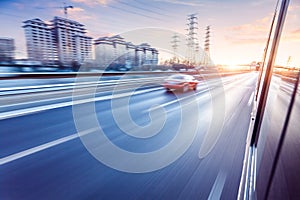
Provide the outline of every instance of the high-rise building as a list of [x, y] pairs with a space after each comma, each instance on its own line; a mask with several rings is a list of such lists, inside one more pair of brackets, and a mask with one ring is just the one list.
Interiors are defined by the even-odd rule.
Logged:
[[40, 19], [36, 18], [37, 19], [28, 20], [23, 22], [24, 24], [23, 28], [25, 29], [25, 33], [27, 49], [28, 59], [34, 61], [40, 61], [44, 64], [55, 64], [55, 61], [57, 61], [57, 51], [51, 27]]
[[52, 21], [52, 27], [57, 46], [59, 58], [59, 62], [69, 65], [73, 63], [71, 62], [76, 62], [81, 63], [88, 60], [92, 59], [92, 53], [91, 49], [92, 45], [92, 37], [85, 36], [86, 30], [83, 25], [75, 21], [59, 17], [55, 17]]
[[81, 64], [92, 59], [92, 38], [85, 35], [86, 31], [83, 25], [75, 21], [59, 17], [55, 17], [50, 23], [46, 23], [39, 19], [35, 19], [24, 21], [25, 37], [26, 35], [28, 59], [35, 61], [40, 61], [45, 64], [58, 64], [69, 67], [74, 66], [74, 63]]
[[10, 62], [14, 60], [14, 52], [15, 48], [14, 43], [14, 39], [8, 38], [0, 38], [0, 62]]

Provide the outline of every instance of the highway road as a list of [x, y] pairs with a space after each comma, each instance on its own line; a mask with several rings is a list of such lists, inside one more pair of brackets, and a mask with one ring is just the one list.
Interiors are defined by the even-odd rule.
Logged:
[[[79, 89], [75, 95], [70, 88], [65, 88], [63, 92], [59, 90], [43, 91], [32, 91], [19, 94], [9, 94], [3, 95], [1, 106], [0, 123], [1, 130], [0, 137], [0, 199], [114, 199], [236, 199], [241, 176], [245, 147], [257, 76], [257, 73], [247, 73], [222, 78], [222, 84], [216, 79], [201, 81], [197, 90], [185, 93], [175, 92], [166, 92], [160, 85], [158, 80], [153, 83], [143, 81], [146, 85], [137, 89], [133, 94], [128, 88], [135, 87], [136, 81], [129, 81], [129, 86], [112, 93], [113, 85], [98, 86], [93, 100], [87, 93], [88, 89]], [[74, 116], [80, 121], [94, 114], [97, 118], [100, 126], [108, 139], [115, 145], [122, 149], [139, 154], [156, 151], [172, 142], [178, 146], [178, 151], [187, 143], [191, 132], [195, 131], [190, 144], [184, 153], [172, 162], [162, 168], [143, 173], [131, 173], [107, 166], [94, 157], [79, 136], [83, 137], [91, 135], [98, 128], [87, 122], [85, 132], [77, 134]], [[143, 133], [135, 132], [136, 136], [125, 134], [127, 130], [131, 130], [136, 125], [147, 129], [149, 124], [154, 123], [160, 124], [164, 121], [162, 129], [157, 130], [157, 134], [147, 138]], [[74, 106], [85, 105], [92, 102], [96, 113], [83, 112], [74, 115]], [[109, 151], [104, 153], [111, 156], [113, 160], [120, 159], [125, 169], [129, 166], [140, 165], [144, 163], [133, 163], [126, 157], [114, 157], [114, 154]], [[205, 153], [201, 154], [207, 143], [208, 134], [214, 134], [218, 136]], [[173, 152], [157, 157], [156, 163], [162, 161], [176, 154], [176, 147]], [[175, 139], [179, 128], [188, 136], [182, 137], [179, 141]], [[95, 150], [107, 144], [94, 142]], [[128, 124], [127, 108], [134, 124]], [[221, 132], [215, 133], [216, 127], [221, 127]], [[72, 102], [72, 94], [79, 98]], [[130, 97], [126, 104], [119, 103]], [[155, 126], [150, 126], [154, 133]], [[222, 119], [217, 122], [213, 119]]]

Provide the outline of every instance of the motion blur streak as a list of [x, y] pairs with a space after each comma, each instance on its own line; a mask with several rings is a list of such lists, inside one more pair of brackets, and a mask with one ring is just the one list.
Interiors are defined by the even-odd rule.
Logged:
[[[119, 172], [102, 164], [91, 156], [78, 138], [66, 141], [5, 164], [0, 166], [0, 187], [0, 199], [142, 199], [146, 197], [150, 199], [206, 199], [211, 195], [211, 191], [217, 191], [222, 199], [236, 199], [243, 161], [245, 143], [239, 141], [246, 141], [251, 107], [247, 105], [254, 89], [257, 75], [255, 72], [227, 77], [223, 79], [226, 103], [225, 116], [225, 121], [221, 135], [214, 148], [206, 157], [199, 159], [198, 154], [206, 133], [211, 123], [212, 112], [210, 95], [206, 84], [200, 83], [197, 92], [197, 99], [200, 111], [200, 116], [190, 115], [191, 124], [195, 118], [198, 123], [198, 130], [193, 143], [183, 156], [167, 167], [150, 173], [134, 174]], [[99, 116], [106, 116], [100, 120], [101, 128], [105, 130], [106, 136], [116, 145], [131, 152], [147, 152], [159, 149], [175, 136], [171, 130], [176, 127], [180, 111], [178, 103], [166, 104], [177, 99], [173, 93], [169, 93], [157, 86], [156, 90], [134, 95], [129, 99], [131, 118], [139, 125], [145, 125], [150, 121], [148, 113], [143, 111], [148, 110], [151, 106], [165, 104], [166, 118], [165, 127], [156, 135], [146, 141], [134, 139], [122, 133], [113, 120], [110, 100], [95, 102], [95, 108]], [[0, 125], [2, 127], [0, 144], [1, 148], [1, 159], [74, 134], [76, 130], [73, 119], [71, 106], [67, 106], [26, 115], [18, 117], [1, 120]], [[185, 98], [186, 103], [181, 109], [190, 109], [188, 96], [194, 92], [190, 91], [186, 93], [177, 93], [178, 98]], [[82, 119], [90, 113], [82, 113]], [[107, 94], [99, 92], [98, 96]], [[141, 92], [148, 88], [140, 88]], [[218, 88], [208, 88], [213, 91]], [[222, 174], [218, 175], [221, 169]]]

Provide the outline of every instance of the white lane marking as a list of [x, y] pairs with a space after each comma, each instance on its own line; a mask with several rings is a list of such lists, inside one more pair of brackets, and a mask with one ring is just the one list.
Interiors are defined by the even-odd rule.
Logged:
[[[142, 112], [145, 113], [150, 113], [148, 112], [153, 111], [166, 106], [170, 105], [183, 100], [189, 98], [191, 98], [191, 96], [187, 96], [179, 99], [176, 99], [172, 101], [161, 104], [157, 106], [151, 107], [151, 108], [144, 111]], [[203, 90], [194, 94], [194, 95], [198, 95], [199, 94], [204, 93], [210, 89], [206, 89], [204, 90]]]
[[[24, 102], [11, 104], [4, 105], [0, 105], [0, 109], [4, 108], [17, 106], [28, 105], [36, 103], [40, 103], [44, 102], [55, 101], [71, 98], [74, 96], [62, 96], [64, 97], [59, 97], [51, 99], [51, 98], [41, 100], [37, 100], [28, 102]], [[102, 92], [98, 92], [95, 94], [99, 94], [103, 93], [108, 92], [110, 91], [100, 91]], [[76, 97], [82, 97], [87, 95], [85, 94], [81, 94], [83, 95], [76, 95]], [[120, 89], [119, 91], [118, 89], [118, 93], [120, 91], [125, 91], [129, 89]], [[47, 96], [49, 94], [43, 94], [43, 96]], [[2, 103], [1, 100], [0, 103]]]
[[209, 97], [209, 101], [211, 98], [210, 94], [207, 94], [202, 96], [195, 98], [197, 99], [194, 99], [191, 101], [182, 105], [182, 107], [175, 107], [166, 111], [167, 112], [169, 113], [182, 108], [183, 107], [187, 106], [193, 103], [195, 102], [193, 101], [199, 101], [203, 99], [204, 98], [205, 98]]
[[[180, 99], [176, 99], [172, 101], [164, 103], [165, 104], [161, 104], [157, 106], [152, 107], [149, 109], [143, 111], [142, 113], [149, 113], [151, 111], [167, 106], [175, 103], [190, 97], [191, 96], [187, 96], [185, 97], [184, 97]], [[223, 83], [223, 85], [236, 84], [236, 82], [243, 82], [244, 80], [245, 79], [249, 77], [244, 77], [244, 79], [240, 80], [241, 79], [236, 80], [235, 81], [236, 77], [229, 77], [226, 79], [235, 79], [231, 82], [227, 81], [226, 83]], [[214, 89], [215, 88], [208, 88], [199, 92], [195, 93], [197, 95], [203, 93], [207, 92], [206, 91]], [[251, 99], [253, 99], [254, 92], [253, 92], [250, 98]], [[196, 100], [198, 100], [203, 97], [197, 97]], [[172, 112], [175, 109], [171, 109]], [[214, 81], [213, 79], [212, 81]], [[231, 87], [233, 87], [232, 85]]]
[[20, 90], [35, 89], [45, 88], [54, 87], [72, 86], [74, 86], [74, 83], [63, 83], [65, 84], [61, 83], [63, 84], [56, 84], [40, 85], [27, 86], [21, 87], [23, 86], [14, 87], [10, 87], [0, 88], [0, 91], [7, 91]]
[[212, 188], [210, 194], [208, 198], [208, 200], [213, 200], [220, 199], [224, 186], [226, 178], [226, 174], [221, 170], [218, 174], [218, 175]]
[[[113, 84], [120, 84], [120, 82], [122, 83], [133, 82], [139, 80], [145, 81], [148, 80], [159, 80], [161, 79], [156, 77], [154, 78], [147, 78], [131, 79], [113, 80], [92, 81], [74, 83], [68, 83], [52, 84], [40, 85], [24, 86], [12, 87], [8, 87], [0, 88], [1, 93], [2, 92], [5, 91], [10, 91], [14, 92], [16, 90], [25, 90], [40, 89], [40, 90], [49, 88], [51, 89], [55, 89], [55, 87], [59, 87], [56, 89], [67, 89], [72, 88], [75, 86], [79, 87], [82, 86], [89, 85], [93, 85], [95, 84], [103, 86]], [[47, 91], [49, 90], [44, 90]]]
[[41, 151], [52, 147], [66, 142], [74, 139], [79, 137], [79, 135], [85, 135], [93, 132], [97, 130], [97, 128], [92, 128], [79, 133], [73, 134], [47, 143], [31, 148], [8, 156], [0, 159], [0, 165], [4, 165], [5, 164], [13, 161], [24, 157]]
[[252, 92], [247, 104], [249, 106], [252, 104], [254, 95], [254, 92]]
[[154, 88], [146, 90], [142, 90], [133, 92], [129, 92], [120, 94], [114, 94], [106, 96], [99, 97], [86, 99], [59, 103], [48, 105], [41, 106], [12, 111], [5, 112], [0, 114], [0, 120], [16, 117], [29, 114], [52, 109], [65, 107], [75, 105], [92, 102], [108, 100], [113, 99], [120, 98], [128, 96], [141, 94], [161, 89], [161, 87], [157, 88]]
[[[102, 82], [93, 82], [89, 81], [91, 82], [73, 83], [67, 83], [57, 84], [39, 85], [27, 86], [21, 87], [23, 86], [18, 87], [14, 87], [0, 88], [1, 93], [0, 94], [1, 95], [13, 94], [17, 94], [23, 91], [30, 92], [44, 92], [54, 90], [58, 90], [71, 89], [75, 86], [80, 87], [86, 87], [89, 85], [99, 84]], [[106, 82], [105, 84], [107, 84]]]

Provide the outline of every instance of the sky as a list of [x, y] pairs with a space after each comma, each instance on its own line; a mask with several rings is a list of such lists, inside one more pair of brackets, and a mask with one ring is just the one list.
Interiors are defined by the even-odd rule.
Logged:
[[[266, 44], [268, 34], [277, 0], [184, 0], [76, 0], [0, 0], [0, 22], [2, 26], [0, 30], [0, 37], [15, 38], [16, 52], [16, 58], [26, 58], [26, 48], [25, 35], [22, 26], [22, 22], [29, 19], [38, 18], [47, 22], [53, 19], [54, 16], [65, 17], [63, 11], [64, 1], [67, 5], [71, 5], [75, 8], [68, 10], [68, 18], [84, 24], [87, 31], [87, 35], [96, 39], [100, 37], [107, 36], [129, 32], [137, 29], [150, 28], [157, 28], [175, 31], [181, 34], [186, 34], [186, 22], [187, 15], [196, 13], [198, 17], [198, 36], [201, 48], [203, 47], [205, 34], [205, 29], [207, 25], [211, 25], [211, 38], [210, 55], [215, 64], [227, 64], [231, 65], [240, 64], [245, 64], [255, 61], [261, 61]], [[283, 65], [287, 65], [288, 58], [291, 57], [289, 64], [296, 67], [300, 67], [300, 0], [291, 0], [286, 23], [284, 27], [277, 58], [277, 64]], [[185, 45], [186, 41], [180, 41], [179, 45]]]

